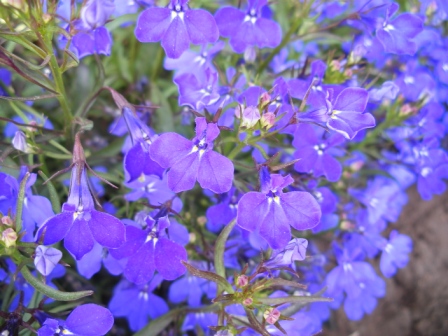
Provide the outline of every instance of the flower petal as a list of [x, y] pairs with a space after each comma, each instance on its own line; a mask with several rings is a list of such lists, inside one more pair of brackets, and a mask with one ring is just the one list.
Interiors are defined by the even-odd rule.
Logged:
[[167, 8], [153, 7], [154, 8], [149, 8], [142, 12], [138, 18], [137, 23], [135, 30], [135, 35], [137, 39], [141, 42], [157, 42], [161, 40], [169, 27], [171, 22], [171, 10]]
[[165, 280], [173, 280], [184, 274], [186, 270], [185, 266], [182, 265], [180, 261], [187, 261], [187, 253], [185, 249], [180, 245], [165, 238], [160, 238], [155, 246], [155, 250], [154, 261], [156, 269]]
[[234, 175], [234, 167], [232, 161], [226, 157], [214, 151], [208, 151], [203, 154], [200, 162], [198, 174], [198, 181], [202, 188], [208, 189], [216, 193], [224, 193], [229, 191], [232, 186]]
[[66, 327], [73, 333], [85, 336], [98, 336], [105, 335], [112, 327], [114, 323], [114, 318], [109, 310], [96, 304], [85, 304], [75, 308], [66, 320]]
[[125, 241], [125, 226], [120, 220], [113, 216], [103, 212], [92, 210], [91, 213], [91, 218], [88, 223], [93, 236], [98, 243], [102, 246], [112, 248], [119, 248]]
[[87, 221], [83, 219], [78, 219], [73, 222], [73, 224], [64, 241], [64, 245], [67, 250], [77, 259], [75, 260], [80, 260], [85, 254], [92, 250], [94, 244], [94, 240], [90, 231], [89, 226]]

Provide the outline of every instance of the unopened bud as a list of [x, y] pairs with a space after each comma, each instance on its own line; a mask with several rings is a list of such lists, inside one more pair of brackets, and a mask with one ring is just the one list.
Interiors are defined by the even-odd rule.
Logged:
[[15, 245], [18, 237], [17, 238], [17, 233], [11, 228], [9, 228], [4, 231], [3, 231], [1, 239], [3, 239], [2, 240], [8, 248]]
[[279, 319], [281, 314], [279, 310], [275, 308], [268, 308], [264, 313], [264, 315], [263, 315], [265, 319], [268, 324], [275, 324]]
[[354, 229], [355, 227], [355, 225], [351, 222], [347, 220], [343, 220], [340, 225], [340, 228], [343, 230], [350, 231]]
[[330, 68], [336, 71], [340, 71], [341, 67], [341, 65], [340, 61], [336, 60], [332, 60], [330, 64]]
[[260, 121], [263, 128], [269, 129], [274, 126], [275, 122], [275, 114], [271, 112], [268, 112], [263, 114]]
[[1, 223], [8, 226], [12, 226], [13, 225], [13, 221], [12, 221], [11, 217], [7, 216], [3, 216], [1, 219]]
[[236, 280], [236, 285], [241, 288], [242, 288], [248, 285], [249, 281], [249, 280], [248, 276], [243, 274], [243, 275], [238, 276]]
[[249, 63], [253, 63], [255, 61], [256, 57], [256, 49], [253, 47], [250, 46], [246, 48], [244, 52], [244, 58], [245, 62]]
[[16, 131], [14, 138], [12, 140], [12, 144], [14, 148], [18, 150], [23, 152], [28, 153], [30, 152], [30, 148], [28, 144], [27, 143], [25, 134], [21, 131]]
[[112, 0], [90, 0], [81, 8], [81, 19], [85, 25], [93, 29], [94, 28], [104, 25], [111, 14], [114, 12], [115, 8], [114, 1]]
[[37, 128], [32, 126], [37, 126], [38, 124], [35, 120], [31, 120], [28, 124], [31, 126], [27, 127], [27, 130], [31, 132], [36, 132], [37, 130]]
[[255, 126], [256, 124], [260, 119], [260, 112], [257, 107], [251, 106], [245, 108], [242, 114], [242, 121], [241, 125], [242, 127], [251, 128]]
[[248, 298], [244, 299], [242, 303], [243, 303], [243, 305], [247, 306], [252, 305], [253, 301], [253, 299], [251, 298]]
[[412, 114], [416, 111], [415, 110], [410, 104], [404, 104], [400, 109], [399, 114], [404, 116]]

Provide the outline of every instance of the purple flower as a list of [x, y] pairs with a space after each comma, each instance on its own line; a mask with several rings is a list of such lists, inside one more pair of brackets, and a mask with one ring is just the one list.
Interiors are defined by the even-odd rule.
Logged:
[[121, 221], [111, 215], [95, 210], [93, 198], [89, 186], [83, 150], [80, 143], [79, 136], [77, 136], [75, 141], [74, 154], [69, 196], [67, 202], [63, 204], [61, 213], [50, 218], [41, 226], [38, 232], [38, 236], [44, 235], [44, 245], [51, 245], [63, 239], [65, 247], [78, 261], [87, 253], [93, 249], [95, 242], [105, 247], [112, 248], [118, 248], [125, 242], [125, 228]]
[[188, 5], [188, 0], [171, 0], [169, 4], [166, 8], [155, 7], [147, 9], [141, 13], [138, 19], [135, 31], [135, 35], [140, 42], [155, 42], [162, 41], [161, 45], [169, 58], [179, 58], [188, 47], [190, 43], [202, 45], [208, 43], [213, 43], [217, 41], [219, 37], [219, 31], [213, 16], [205, 10], [199, 9], [191, 10]]
[[41, 245], [39, 245], [36, 249], [35, 253], [34, 264], [36, 268], [42, 275], [47, 276], [50, 274], [59, 262], [62, 257], [62, 252], [54, 248]]
[[[50, 201], [43, 196], [33, 195], [31, 187], [33, 186], [36, 180], [37, 176], [36, 174], [31, 174], [27, 182], [22, 216], [24, 236], [20, 239], [25, 242], [33, 242], [36, 229], [40, 226], [49, 218], [54, 215]], [[13, 216], [15, 213], [17, 204], [19, 188], [19, 183], [28, 169], [24, 166], [23, 166], [18, 180], [11, 176], [0, 172], [0, 211], [3, 215], [7, 215], [10, 212]]]
[[70, 48], [75, 52], [80, 59], [86, 56], [94, 54], [100, 54], [104, 55], [109, 56], [111, 52], [112, 40], [111, 36], [108, 30], [104, 27], [99, 27], [92, 30], [87, 30], [78, 24], [78, 28], [79, 32], [74, 36], [73, 36]]
[[328, 288], [328, 295], [332, 297], [337, 297], [345, 292], [346, 296], [344, 307], [348, 317], [353, 320], [359, 320], [366, 313], [371, 313], [375, 307], [377, 302], [377, 298], [385, 295], [385, 282], [375, 272], [372, 266], [368, 263], [363, 261], [363, 255], [359, 253], [359, 249], [349, 251], [345, 249], [343, 250], [336, 249], [335, 253], [338, 261], [339, 265], [332, 270], [327, 276], [326, 281]]
[[375, 119], [371, 113], [363, 113], [366, 107], [368, 100], [368, 94], [367, 90], [360, 88], [346, 88], [338, 95], [333, 103], [327, 100], [327, 111], [329, 118], [326, 124], [331, 129], [341, 134], [348, 139], [353, 139], [359, 131], [367, 128], [375, 127]]
[[193, 73], [182, 73], [174, 78], [174, 83], [179, 87], [179, 105], [186, 105], [196, 110], [200, 111], [206, 106], [216, 103], [220, 97], [217, 88], [218, 73], [213, 71], [210, 67], [205, 70], [206, 71]]
[[296, 261], [303, 261], [306, 257], [306, 250], [308, 246], [308, 241], [303, 238], [294, 238], [289, 242], [283, 250], [274, 250], [273, 255], [270, 260], [266, 262], [266, 265], [271, 266], [289, 266]]
[[100, 271], [102, 263], [109, 273], [113, 275], [117, 275], [121, 274], [124, 270], [125, 265], [127, 260], [125, 259], [118, 260], [113, 258], [110, 253], [108, 249], [103, 247], [97, 243], [95, 243], [91, 251], [85, 254], [81, 259], [76, 261], [78, 272], [83, 276], [88, 279], [89, 279], [95, 274]]
[[128, 320], [131, 331], [137, 331], [143, 328], [148, 323], [148, 319], [150, 318], [154, 319], [168, 312], [169, 308], [165, 301], [158, 296], [152, 293], [160, 284], [163, 280], [161, 276], [156, 275], [149, 283], [145, 283], [140, 285], [136, 285], [127, 281], [124, 279], [115, 287], [113, 295], [108, 307], [114, 316], [119, 317], [124, 317]]
[[207, 123], [206, 118], [196, 118], [196, 137], [190, 141], [179, 135], [171, 132], [163, 134], [152, 144], [151, 151], [151, 158], [158, 163], [164, 168], [170, 168], [168, 175], [168, 186], [175, 192], [179, 192], [192, 189], [197, 179], [202, 188], [208, 189], [216, 193], [221, 193], [228, 192], [232, 186], [234, 169], [232, 162], [227, 158], [213, 150], [213, 142], [220, 133], [218, 126], [214, 123]]
[[333, 134], [328, 137], [324, 137], [329, 134], [321, 129], [315, 130], [312, 125], [306, 124], [299, 124], [294, 135], [293, 145], [297, 150], [294, 155], [299, 161], [295, 163], [294, 167], [298, 172], [311, 173], [316, 177], [325, 176], [330, 182], [334, 182], [338, 181], [342, 173], [342, 166], [338, 160], [333, 156], [340, 156], [344, 153], [336, 147], [344, 142], [344, 138], [339, 134]]
[[106, 23], [107, 20], [114, 11], [115, 9], [114, 0], [90, 0], [82, 7], [80, 16], [85, 26], [89, 27], [93, 29], [97, 27], [102, 26]]
[[224, 226], [231, 222], [230, 221], [236, 217], [237, 211], [237, 206], [239, 199], [238, 195], [235, 188], [233, 188], [227, 193], [219, 195], [219, 202], [216, 204], [209, 207], [206, 212], [206, 216], [208, 220], [206, 225], [208, 230], [212, 232], [218, 232]]
[[72, 311], [65, 321], [59, 321], [51, 318], [47, 318], [40, 329], [38, 331], [38, 336], [70, 335], [85, 336], [101, 336], [106, 334], [112, 327], [114, 323], [114, 318], [109, 310], [96, 304], [85, 304], [77, 307]]
[[155, 175], [162, 178], [164, 170], [160, 165], [152, 160], [150, 156], [150, 147], [155, 138], [154, 134], [139, 118], [135, 113], [126, 107], [122, 110], [124, 121], [125, 119], [132, 141], [132, 146], [126, 154], [123, 163], [128, 183], [132, 182], [144, 175]]
[[[109, 250], [113, 257], [118, 259], [129, 258], [124, 270], [124, 274], [127, 279], [137, 284], [142, 284], [148, 282], [153, 276], [156, 269], [162, 277], [167, 280], [173, 280], [184, 274], [186, 270], [181, 261], [187, 260], [187, 253], [185, 249], [182, 245], [175, 241], [171, 233], [175, 233], [178, 228], [174, 225], [168, 230], [171, 224], [168, 218], [168, 209], [162, 205], [161, 210], [153, 217], [148, 215], [145, 219], [145, 225], [142, 229], [137, 226], [129, 225], [126, 228], [126, 242], [121, 248], [114, 250]], [[179, 226], [185, 230], [182, 226]]]
[[[210, 300], [215, 297], [216, 293], [216, 284], [208, 280], [188, 274], [173, 282], [170, 287], [169, 292], [169, 298], [171, 302], [178, 304], [185, 300], [188, 300], [188, 306], [193, 308], [194, 307], [199, 307], [201, 304], [201, 300], [204, 293]], [[195, 266], [201, 269], [207, 269], [205, 262]]]
[[384, 246], [380, 261], [380, 268], [385, 277], [392, 277], [396, 273], [398, 268], [402, 268], [406, 266], [409, 260], [409, 255], [412, 250], [413, 246], [412, 239], [408, 236], [403, 234], [399, 234], [397, 230], [393, 230], [390, 235], [390, 239], [388, 243]]
[[232, 7], [226, 7], [222, 8], [216, 12], [215, 17], [221, 36], [230, 38], [230, 43], [234, 51], [238, 53], [244, 52], [247, 47], [256, 46], [260, 48], [268, 47], [273, 49], [280, 44], [282, 32], [280, 26], [274, 21], [267, 18], [263, 17], [263, 7], [267, 6], [267, 0], [248, 0], [248, 6], [245, 12]]
[[386, 52], [398, 54], [403, 54], [414, 55], [417, 50], [417, 45], [413, 40], [423, 29], [423, 21], [416, 15], [408, 13], [401, 14], [391, 21], [392, 16], [397, 12], [399, 5], [393, 2], [387, 9], [386, 19], [381, 28], [377, 29], [376, 34], [379, 40], [383, 45]]
[[297, 230], [305, 230], [310, 229], [318, 224], [321, 216], [321, 212], [320, 207], [314, 197], [308, 192], [293, 191], [288, 193], [283, 193], [283, 189], [295, 181], [289, 175], [285, 177], [278, 174], [269, 174], [265, 166], [260, 172], [261, 192], [249, 192], [243, 196], [238, 204], [237, 222], [239, 226], [251, 232], [256, 231], [266, 240], [273, 249], [282, 249], [287, 245], [291, 238], [291, 232], [290, 225]]

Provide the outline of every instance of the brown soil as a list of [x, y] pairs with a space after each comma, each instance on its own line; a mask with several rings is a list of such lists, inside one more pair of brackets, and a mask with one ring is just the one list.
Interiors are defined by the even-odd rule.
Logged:
[[422, 201], [416, 190], [411, 190], [409, 194], [409, 203], [404, 209], [399, 221], [391, 226], [413, 238], [414, 248], [410, 262], [406, 268], [400, 270], [395, 277], [387, 280], [387, 296], [380, 300], [376, 309], [371, 315], [367, 316], [359, 322], [348, 321], [343, 311], [336, 312], [327, 327], [322, 334], [330, 336], [442, 336], [448, 335], [448, 193], [442, 196], [435, 197], [429, 202]]

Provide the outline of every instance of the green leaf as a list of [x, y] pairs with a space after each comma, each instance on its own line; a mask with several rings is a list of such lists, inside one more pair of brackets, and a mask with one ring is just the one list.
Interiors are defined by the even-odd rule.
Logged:
[[224, 257], [225, 245], [227, 241], [228, 237], [233, 229], [236, 223], [236, 220], [234, 220], [228, 224], [222, 231], [216, 241], [215, 249], [214, 264], [217, 274], [224, 278], [226, 277], [224, 262]]
[[60, 301], [72, 301], [80, 299], [84, 297], [92, 295], [94, 292], [90, 290], [86, 291], [72, 292], [63, 292], [48, 286], [33, 276], [27, 266], [22, 266], [21, 273], [28, 283], [34, 288], [43, 294], [55, 300]]
[[287, 303], [302, 303], [323, 302], [331, 302], [334, 300], [331, 298], [322, 297], [308, 296], [287, 296], [289, 297], [284, 297], [272, 298], [268, 297], [264, 298], [258, 298], [255, 300], [263, 304], [270, 305], [279, 305]]
[[21, 76], [30, 82], [39, 86], [55, 94], [59, 94], [55, 88], [54, 83], [50, 81], [47, 77], [38, 71], [32, 70], [28, 67], [23, 62], [13, 59], [7, 55], [4, 51], [0, 50], [0, 64], [4, 65], [12, 69]]
[[50, 203], [51, 201], [53, 211], [57, 214], [61, 211], [61, 205], [59, 199], [59, 197], [55, 188], [51, 181], [48, 181], [48, 177], [41, 171], [39, 171], [38, 173], [46, 182], [47, 180], [46, 184], [48, 188], [50, 196]]
[[232, 287], [228, 281], [223, 277], [215, 273], [207, 271], [200, 270], [191, 265], [184, 261], [180, 261], [188, 270], [192, 275], [212, 281], [216, 283], [221, 287], [227, 291], [228, 293], [232, 293], [234, 292]]
[[19, 32], [15, 32], [0, 30], [0, 36], [6, 40], [14, 42], [21, 45], [27, 49], [33, 52], [39, 56], [44, 60], [47, 56], [44, 50], [43, 50], [29, 40], [36, 40], [37, 38], [34, 32], [30, 31]]
[[23, 205], [25, 196], [26, 184], [30, 175], [28, 171], [23, 178], [20, 184], [19, 193], [18, 197], [16, 213], [15, 224], [15, 230], [18, 234], [22, 229], [22, 217]]

